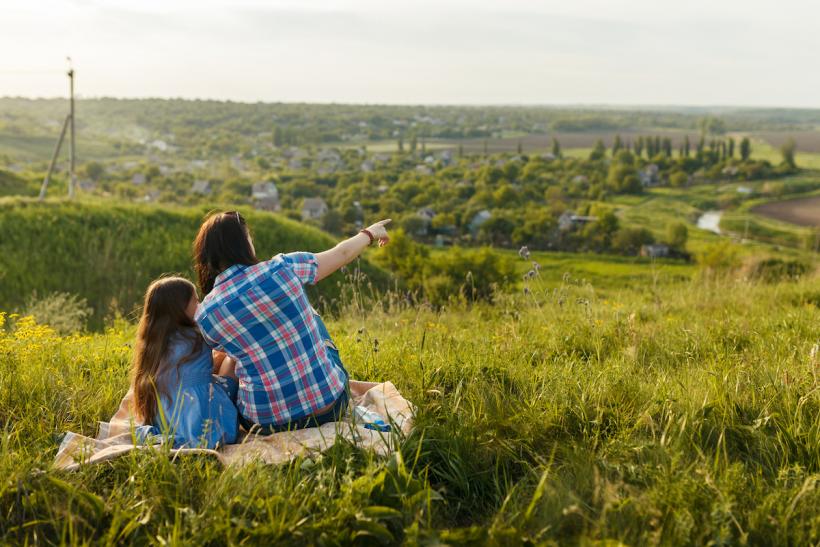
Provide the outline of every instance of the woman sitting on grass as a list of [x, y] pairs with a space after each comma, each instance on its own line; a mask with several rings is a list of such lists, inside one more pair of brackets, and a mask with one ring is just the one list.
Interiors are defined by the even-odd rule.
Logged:
[[[143, 424], [153, 426], [155, 434], [169, 434], [173, 439], [174, 447], [212, 447], [235, 442], [238, 429], [238, 414], [232, 399], [236, 398], [237, 384], [233, 370], [235, 363], [229, 358], [213, 360], [211, 351], [204, 342], [193, 318], [198, 305], [196, 290], [192, 283], [180, 277], [169, 277], [156, 280], [147, 289], [135, 345], [132, 386], [134, 411]], [[218, 370], [218, 376], [211, 373]]]
[[348, 385], [352, 394], [360, 394], [376, 384], [351, 381], [320, 317], [309, 304], [303, 285], [318, 282], [359, 256], [375, 240], [382, 246], [389, 241], [385, 226], [390, 220], [380, 221], [329, 250], [316, 254], [305, 252], [279, 254], [264, 262], [258, 261], [247, 225], [238, 211], [213, 214], [202, 224], [194, 244], [194, 259], [200, 287], [204, 296], [195, 318], [207, 343], [235, 359], [239, 386], [237, 405], [243, 426], [265, 434], [291, 429], [310, 427], [337, 420], [345, 410], [348, 403]]

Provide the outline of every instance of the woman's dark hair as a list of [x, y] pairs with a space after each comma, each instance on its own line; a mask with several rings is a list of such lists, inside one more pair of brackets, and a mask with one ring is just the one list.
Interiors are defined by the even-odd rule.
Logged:
[[195, 270], [197, 274], [199, 286], [204, 296], [211, 292], [217, 275], [226, 269], [236, 264], [247, 265], [253, 265], [259, 263], [249, 241], [249, 230], [243, 217], [236, 211], [214, 213], [207, 217], [201, 226], [194, 242], [193, 251]]
[[157, 413], [159, 396], [168, 396], [165, 384], [160, 380], [169, 365], [167, 358], [169, 346], [172, 336], [178, 333], [192, 341], [192, 351], [175, 365], [178, 366], [198, 355], [202, 348], [203, 340], [194, 322], [186, 313], [186, 309], [196, 293], [194, 285], [188, 280], [177, 277], [166, 277], [154, 281], [147, 289], [134, 347], [134, 356], [132, 368], [132, 383], [135, 413], [146, 424], [152, 424]]

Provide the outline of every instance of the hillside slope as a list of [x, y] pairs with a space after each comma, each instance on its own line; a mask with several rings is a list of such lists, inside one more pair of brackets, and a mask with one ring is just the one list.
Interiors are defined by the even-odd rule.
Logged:
[[[22, 198], [0, 198], [0, 300], [0, 310], [20, 309], [35, 290], [41, 295], [56, 291], [72, 293], [87, 299], [94, 312], [91, 322], [93, 329], [102, 326], [104, 317], [114, 312], [130, 314], [140, 302], [149, 281], [164, 273], [178, 273], [192, 279], [191, 244], [207, 210], [199, 208], [171, 208], [122, 204], [112, 205], [87, 202], [46, 201], [42, 203]], [[299, 250], [318, 251], [332, 246], [336, 242], [321, 231], [274, 215], [242, 210], [253, 230], [258, 257], [265, 259], [277, 253]], [[338, 273], [309, 291], [314, 304], [333, 302], [340, 295], [342, 274]], [[386, 286], [388, 275], [382, 270], [363, 259], [362, 268], [376, 287]]]
[[25, 196], [37, 195], [37, 190], [32, 182], [28, 181], [12, 172], [0, 169], [0, 196], [12, 196], [16, 195]]

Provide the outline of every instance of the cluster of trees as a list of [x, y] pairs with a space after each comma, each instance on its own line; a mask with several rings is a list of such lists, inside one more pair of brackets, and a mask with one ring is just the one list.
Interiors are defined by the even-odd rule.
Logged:
[[[751, 159], [752, 148], [750, 138], [744, 137], [738, 141], [733, 138], [714, 137], [707, 140], [703, 134], [694, 144], [686, 134], [677, 147], [677, 153], [671, 137], [651, 136], [639, 136], [633, 141], [625, 141], [617, 134], [610, 150], [611, 156], [607, 181], [610, 190], [617, 193], [640, 193], [645, 185], [658, 185], [685, 186], [694, 180], [706, 182], [730, 179], [739, 180], [754, 180], [791, 174], [797, 170], [794, 156], [796, 147], [794, 140], [789, 140], [781, 149], [783, 159], [780, 165], [774, 167], [767, 161]], [[589, 154], [589, 161], [606, 161], [608, 150], [600, 139]], [[648, 168], [643, 174], [643, 184], [638, 170]], [[560, 144], [556, 141], [553, 148], [560, 151]]]
[[[736, 139], [732, 138], [710, 138], [708, 141], [703, 133], [694, 145], [687, 134], [677, 147], [677, 157], [682, 158], [694, 158], [700, 161], [702, 165], [708, 165], [735, 158]], [[631, 152], [638, 157], [645, 157], [649, 160], [659, 157], [666, 158], [673, 158], [675, 150], [672, 138], [657, 136], [638, 136], [633, 144], [632, 140], [624, 141], [620, 135], [616, 135], [611, 150], [613, 158], [619, 151], [624, 150]], [[743, 137], [740, 141], [738, 149], [740, 161], [748, 161], [751, 155], [751, 140], [747, 137]], [[590, 159], [600, 159], [606, 156], [606, 148], [602, 140], [598, 140], [591, 154]]]
[[[389, 217], [415, 240], [428, 242], [441, 241], [468, 244], [485, 244], [501, 247], [530, 246], [537, 249], [590, 250], [636, 254], [641, 246], [655, 241], [651, 234], [630, 232], [622, 229], [614, 214], [588, 206], [593, 202], [605, 202], [608, 195], [626, 191], [643, 191], [636, 173], [641, 160], [627, 150], [619, 150], [614, 160], [589, 160], [535, 156], [497, 157], [488, 159], [464, 158], [445, 165], [442, 160], [436, 160], [434, 174], [419, 174], [414, 168], [418, 159], [408, 154], [392, 156], [391, 160], [372, 173], [342, 173], [326, 176], [312, 184], [294, 174], [280, 176], [278, 184], [282, 193], [298, 195], [318, 192], [326, 198], [332, 210], [318, 223], [330, 232], [345, 232], [355, 229], [355, 223], [366, 218]], [[561, 226], [561, 215], [573, 213], [598, 219], [584, 224]]]
[[523, 213], [525, 219], [516, 221], [515, 212], [503, 211], [480, 227], [477, 242], [503, 247], [518, 247], [526, 244], [530, 249], [610, 253], [635, 256], [641, 252], [642, 247], [657, 243], [663, 243], [669, 247], [671, 256], [683, 258], [687, 257], [686, 250], [688, 231], [684, 223], [676, 223], [667, 227], [667, 232], [664, 237], [658, 237], [646, 228], [624, 225], [611, 208], [600, 204], [584, 205], [579, 208], [579, 215], [589, 220], [576, 228], [564, 230], [548, 212]]
[[602, 252], [634, 256], [640, 254], [645, 247], [655, 244], [664, 244], [669, 250], [665, 252], [661, 256], [688, 259], [689, 255], [686, 249], [686, 244], [688, 240], [688, 228], [684, 223], [678, 222], [668, 225], [664, 236], [658, 237], [645, 227], [623, 226], [617, 217], [611, 212], [605, 212], [600, 218], [599, 222], [589, 224], [582, 230], [574, 235], [577, 248], [587, 251]]

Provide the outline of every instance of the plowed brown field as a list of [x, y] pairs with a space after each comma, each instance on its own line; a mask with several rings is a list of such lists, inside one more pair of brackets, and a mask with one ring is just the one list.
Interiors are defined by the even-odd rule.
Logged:
[[797, 199], [764, 204], [753, 208], [751, 212], [779, 220], [803, 226], [820, 226], [820, 196], [816, 197]]

